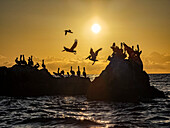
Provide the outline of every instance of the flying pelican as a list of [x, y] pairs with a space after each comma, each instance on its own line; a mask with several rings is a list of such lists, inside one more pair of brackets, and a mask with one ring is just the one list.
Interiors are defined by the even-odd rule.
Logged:
[[67, 33], [73, 33], [70, 29], [69, 30], [65, 30], [65, 35], [66, 37]]
[[91, 56], [90, 54], [86, 59], [88, 59], [94, 61], [92, 65], [94, 65], [95, 61], [99, 61], [97, 60], [96, 59], [96, 58], [98, 54], [99, 51], [103, 49], [101, 48], [99, 49], [94, 53], [93, 49], [91, 47], [90, 52]]
[[76, 48], [77, 44], [77, 39], [75, 39], [75, 41], [71, 48], [66, 48], [64, 45], [64, 50], [62, 52], [66, 51], [69, 52], [74, 52], [72, 53], [76, 54], [76, 51], [74, 49]]

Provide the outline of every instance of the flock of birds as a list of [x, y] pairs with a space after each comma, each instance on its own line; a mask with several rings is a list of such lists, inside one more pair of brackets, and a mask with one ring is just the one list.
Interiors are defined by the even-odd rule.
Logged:
[[[92, 48], [90, 50], [90, 55], [85, 59], [88, 59], [94, 62], [92, 64], [93, 66], [95, 62], [98, 61], [96, 58], [98, 54], [98, 52], [102, 50], [102, 48], [101, 48], [94, 52]], [[79, 40], [75, 39], [74, 43], [71, 48], [68, 48], [64, 46], [64, 50], [61, 51], [64, 52], [64, 51], [76, 54], [76, 52], [75, 48], [77, 47], [78, 41]], [[73, 33], [70, 29], [69, 30], [65, 30], [65, 35], [66, 37], [67, 33]]]
[[[56, 76], [60, 76], [58, 77], [64, 78], [65, 73], [63, 69], [60, 73], [60, 68], [58, 68], [58, 72], [57, 73], [55, 72], [52, 73]], [[71, 76], [75, 76], [76, 73], [75, 72], [72, 68], [72, 65], [70, 70]], [[86, 74], [85, 67], [83, 67], [83, 71], [82, 74], [84, 77], [85, 78], [86, 78]], [[77, 76], [80, 77], [81, 72], [80, 71], [80, 67], [78, 66]], [[70, 75], [68, 71], [67, 73], [67, 77], [70, 77]]]

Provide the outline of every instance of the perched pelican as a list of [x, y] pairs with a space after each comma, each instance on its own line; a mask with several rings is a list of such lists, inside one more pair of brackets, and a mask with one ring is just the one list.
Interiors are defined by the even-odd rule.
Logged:
[[69, 71], [68, 73], [67, 71], [67, 76], [70, 77]]
[[72, 53], [76, 54], [76, 51], [74, 49], [76, 48], [77, 44], [77, 39], [75, 39], [75, 41], [71, 48], [66, 48], [64, 45], [64, 50], [62, 52], [66, 51], [69, 52], [74, 52]]
[[73, 33], [70, 29], [69, 30], [65, 30], [65, 35], [66, 37], [67, 33]]
[[111, 49], [114, 49], [115, 47], [115, 42], [113, 42], [113, 46], [112, 44]]
[[31, 66], [31, 58], [29, 56], [28, 61], [28, 65]]
[[20, 63], [22, 60], [22, 55], [20, 55]]
[[110, 61], [112, 57], [109, 55], [106, 61], [109, 60]]
[[134, 46], [132, 46], [132, 50], [134, 50]]
[[22, 55], [23, 59], [21, 62], [21, 64], [26, 65], [27, 65], [27, 61], [26, 63], [24, 55]]
[[61, 73], [61, 75], [64, 75], [64, 70], [62, 70]]
[[16, 64], [21, 65], [21, 63], [22, 62], [18, 61], [18, 56], [15, 60]]
[[77, 76], [81, 77], [80, 76], [81, 73], [80, 72], [79, 65], [78, 67]]
[[85, 66], [84, 68], [83, 66], [83, 76], [86, 78]]
[[39, 68], [39, 63], [38, 63], [33, 67], [37, 69]]
[[46, 69], [46, 65], [44, 64], [44, 60], [42, 60], [42, 65], [43, 69]]
[[72, 76], [75, 76], [75, 73], [72, 69], [72, 65], [71, 68], [70, 72]]
[[32, 63], [30, 63], [32, 67], [34, 64], [33, 59], [32, 61], [33, 56], [31, 56], [30, 62]]
[[95, 61], [99, 61], [97, 60], [96, 59], [96, 58], [98, 54], [99, 51], [103, 49], [101, 48], [99, 49], [94, 53], [93, 49], [91, 48], [90, 52], [91, 56], [90, 54], [86, 59], [88, 59], [94, 61], [92, 65], [94, 65]]
[[[56, 76], [60, 76], [62, 79], [64, 76], [63, 76], [64, 74], [63, 74], [63, 71], [60, 72], [60, 68], [58, 68], [58, 72], [57, 73], [56, 72], [53, 72], [54, 75], [56, 75]], [[63, 75], [62, 75], [63, 74]]]

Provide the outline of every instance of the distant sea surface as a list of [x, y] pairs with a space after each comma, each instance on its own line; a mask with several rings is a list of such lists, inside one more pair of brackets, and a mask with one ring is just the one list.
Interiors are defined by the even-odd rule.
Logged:
[[[126, 128], [141, 127], [170, 128], [170, 74], [150, 74], [150, 82], [152, 86], [154, 86], [165, 93], [167, 97], [166, 99], [161, 99], [157, 98], [146, 102], [132, 103], [111, 102], [95, 101], [89, 101], [83, 96], [54, 96], [32, 97], [18, 98], [0, 96], [0, 128], [12, 127], [23, 128], [21, 127], [30, 128], [35, 128], [39, 127], [48, 128], [53, 128], [57, 127], [66, 128], [102, 128], [106, 127], [119, 128]], [[96, 75], [89, 75], [92, 81]]]

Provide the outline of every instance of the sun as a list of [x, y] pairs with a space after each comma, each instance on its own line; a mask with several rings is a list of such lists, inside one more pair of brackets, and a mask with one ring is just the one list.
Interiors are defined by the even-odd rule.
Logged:
[[94, 32], [96, 34], [100, 32], [101, 28], [99, 24], [93, 24], [91, 28], [92, 32]]

